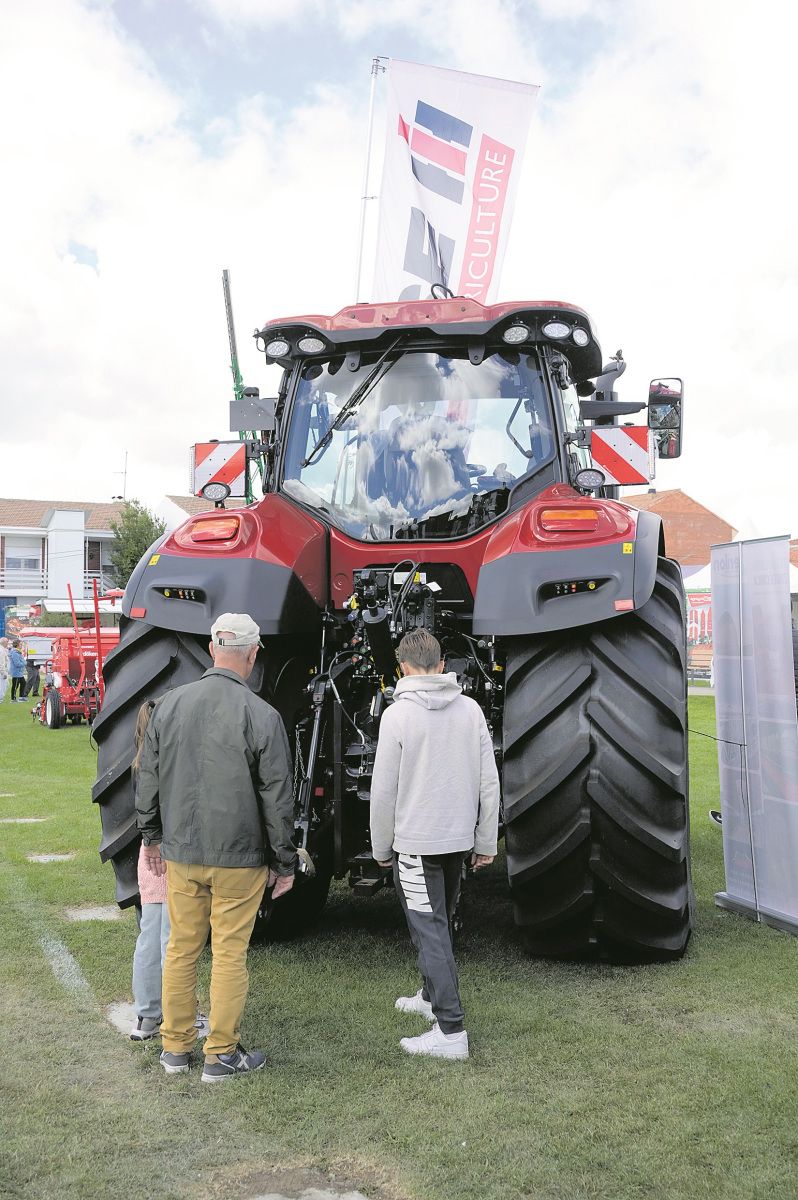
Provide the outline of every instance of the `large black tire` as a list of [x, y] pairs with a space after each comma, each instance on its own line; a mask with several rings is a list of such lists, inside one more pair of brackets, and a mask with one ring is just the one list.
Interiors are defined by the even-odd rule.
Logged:
[[660, 557], [653, 596], [639, 611], [600, 624], [512, 641], [507, 655], [503, 776], [508, 871], [517, 924], [523, 928], [531, 951], [546, 956], [638, 962], [679, 958], [690, 937], [693, 908], [689, 858], [686, 668], [684, 594], [680, 571], [676, 563]]
[[157, 698], [175, 687], [198, 679], [212, 663], [207, 648], [207, 641], [191, 635], [172, 632], [122, 617], [120, 625], [120, 642], [104, 662], [105, 695], [101, 711], [93, 722], [92, 731], [99, 748], [97, 779], [92, 791], [92, 799], [100, 805], [102, 828], [100, 855], [103, 861], [112, 861], [116, 877], [116, 899], [122, 908], [138, 901], [137, 863], [140, 840], [137, 830], [131, 776], [135, 724], [140, 707], [146, 700]]

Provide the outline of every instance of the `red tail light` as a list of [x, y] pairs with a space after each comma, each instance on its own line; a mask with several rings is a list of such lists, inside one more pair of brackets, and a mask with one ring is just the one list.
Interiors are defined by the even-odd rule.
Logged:
[[552, 532], [563, 531], [586, 532], [597, 531], [599, 522], [599, 513], [595, 508], [551, 508], [542, 510], [539, 518], [541, 529]]
[[175, 532], [174, 537], [176, 542], [184, 548], [190, 548], [194, 545], [209, 542], [223, 541], [228, 542], [234, 540], [238, 535], [241, 523], [239, 515], [223, 514], [217, 515], [204, 515], [196, 517], [185, 527]]

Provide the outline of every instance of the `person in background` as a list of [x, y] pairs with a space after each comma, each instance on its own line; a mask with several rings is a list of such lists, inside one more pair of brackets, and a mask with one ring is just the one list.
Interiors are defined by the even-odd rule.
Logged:
[[9, 639], [3, 636], [0, 640], [0, 703], [4, 700], [8, 686], [9, 672], [10, 668], [9, 657]]
[[29, 650], [26, 665], [26, 698], [32, 696], [39, 697], [39, 666], [34, 662], [33, 652]]
[[255, 665], [261, 631], [250, 615], [226, 613], [212, 624], [210, 649], [214, 665], [198, 680], [167, 693], [158, 703], [147, 728], [140, 764], [136, 808], [146, 867], [157, 876], [167, 872], [167, 899], [171, 929], [163, 973], [162, 1065], [167, 1074], [187, 1073], [196, 1036], [196, 964], [211, 931], [212, 951], [209, 1024], [202, 1081], [209, 1083], [259, 1069], [266, 1063], [263, 1051], [246, 1051], [239, 1042], [239, 1028], [248, 989], [246, 955], [257, 912], [268, 886], [275, 901], [293, 887], [297, 853], [291, 841], [294, 830], [291, 755], [280, 714], [245, 685]]
[[370, 819], [373, 857], [383, 866], [393, 868], [395, 886], [418, 957], [423, 987], [413, 996], [398, 998], [395, 1005], [400, 1011], [419, 1014], [433, 1023], [431, 1030], [419, 1036], [402, 1038], [399, 1045], [407, 1053], [454, 1059], [468, 1059], [469, 1049], [451, 936], [451, 921], [458, 899], [464, 862], [469, 853], [474, 870], [491, 864], [497, 852], [499, 781], [491, 737], [482, 711], [473, 699], [465, 697], [454, 673], [445, 674], [439, 641], [422, 627], [405, 634], [396, 651], [403, 677], [396, 686], [393, 703], [382, 715], [372, 779]]
[[11, 702], [25, 703], [25, 690], [26, 664], [24, 656], [21, 651], [21, 645], [19, 639], [14, 639], [9, 650], [9, 661], [10, 665], [9, 672], [11, 680]]

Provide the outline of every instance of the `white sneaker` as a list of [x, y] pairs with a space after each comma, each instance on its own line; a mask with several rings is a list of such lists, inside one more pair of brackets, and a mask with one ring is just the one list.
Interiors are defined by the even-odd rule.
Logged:
[[422, 988], [415, 995], [408, 997], [399, 997], [395, 1002], [395, 1008], [400, 1011], [420, 1015], [432, 1023], [435, 1019], [432, 1008], [431, 1003], [423, 998]]
[[466, 1031], [445, 1035], [436, 1022], [429, 1031], [417, 1037], [401, 1039], [400, 1046], [406, 1053], [453, 1059], [467, 1059], [469, 1055], [468, 1037]]

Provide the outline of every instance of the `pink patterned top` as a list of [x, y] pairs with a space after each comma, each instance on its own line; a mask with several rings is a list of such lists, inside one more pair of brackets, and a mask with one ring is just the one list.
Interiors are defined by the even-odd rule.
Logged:
[[167, 878], [165, 874], [158, 877], [148, 870], [144, 861], [142, 843], [138, 860], [138, 883], [142, 904], [166, 903]]

